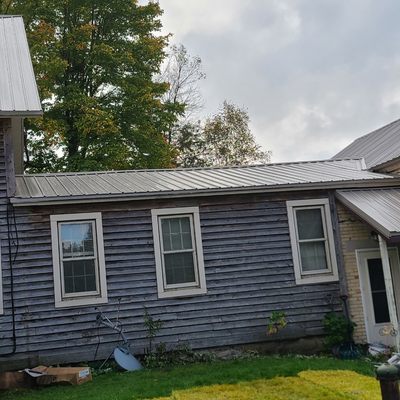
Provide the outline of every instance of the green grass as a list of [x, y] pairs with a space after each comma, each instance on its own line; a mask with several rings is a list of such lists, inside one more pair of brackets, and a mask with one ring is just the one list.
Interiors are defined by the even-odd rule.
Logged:
[[251, 359], [189, 365], [160, 370], [146, 370], [130, 373], [121, 373], [115, 372], [94, 377], [93, 382], [86, 383], [80, 386], [55, 386], [32, 390], [11, 391], [0, 394], [2, 400], [113, 400], [123, 400], [146, 399], [171, 395], [172, 390], [186, 389], [192, 387], [227, 383], [227, 384], [266, 378], [294, 376], [305, 370], [351, 370], [366, 375], [373, 375], [373, 366], [371, 362], [358, 360], [354, 361], [341, 360], [325, 357], [287, 357], [263, 357]]

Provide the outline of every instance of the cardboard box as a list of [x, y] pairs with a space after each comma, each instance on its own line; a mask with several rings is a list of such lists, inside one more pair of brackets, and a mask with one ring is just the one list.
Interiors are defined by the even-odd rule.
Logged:
[[35, 387], [36, 383], [35, 379], [27, 374], [23, 371], [16, 371], [12, 372], [0, 372], [0, 390], [4, 390], [20, 388], [30, 388]]
[[40, 366], [30, 370], [42, 374], [35, 379], [38, 385], [64, 384], [79, 385], [92, 380], [91, 372], [89, 367], [48, 367]]

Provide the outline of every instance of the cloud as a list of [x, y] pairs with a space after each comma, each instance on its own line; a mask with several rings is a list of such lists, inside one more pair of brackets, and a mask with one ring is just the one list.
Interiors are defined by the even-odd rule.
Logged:
[[246, 107], [251, 119], [251, 127], [261, 145], [273, 151], [273, 161], [325, 158], [331, 156], [357, 137], [400, 117], [400, 32], [397, 19], [400, 14], [400, 2], [396, 0], [349, 0], [345, 2], [334, 0], [269, 0], [217, 0], [211, 1], [159, 0], [164, 11], [163, 22], [165, 31], [174, 33], [173, 41], [184, 44], [190, 53], [201, 57], [208, 77], [201, 85], [205, 103], [204, 115], [215, 112], [224, 99]]
[[240, 19], [241, 12], [246, 6], [246, 1], [240, 2], [234, 1], [231, 3], [227, 1], [209, 0], [194, 1], [174, 0], [166, 0], [160, 2], [164, 10], [163, 22], [168, 31], [173, 33], [175, 37], [179, 40], [193, 31], [203, 32], [209, 35], [222, 33], [230, 29], [235, 21]]

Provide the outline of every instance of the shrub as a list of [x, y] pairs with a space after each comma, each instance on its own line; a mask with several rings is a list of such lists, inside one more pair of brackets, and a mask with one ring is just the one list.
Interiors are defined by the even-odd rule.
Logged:
[[195, 352], [186, 344], [180, 344], [168, 351], [165, 343], [157, 344], [153, 352], [146, 354], [143, 361], [146, 368], [163, 368], [175, 365], [184, 365], [199, 362], [210, 362], [215, 360], [216, 358], [214, 354], [210, 352]]
[[323, 322], [324, 330], [326, 334], [325, 343], [326, 348], [330, 350], [336, 346], [339, 346], [353, 341], [352, 338], [353, 330], [354, 332], [355, 323], [348, 319], [343, 315], [332, 312], [325, 315]]
[[286, 317], [286, 313], [281, 311], [273, 311], [269, 319], [267, 327], [267, 333], [268, 335], [272, 335], [277, 333], [284, 328], [287, 324]]

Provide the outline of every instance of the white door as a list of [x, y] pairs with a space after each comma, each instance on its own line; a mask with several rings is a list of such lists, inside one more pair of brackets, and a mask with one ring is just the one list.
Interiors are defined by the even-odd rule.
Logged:
[[[360, 281], [367, 335], [368, 343], [378, 342], [391, 346], [395, 346], [395, 341], [394, 332], [389, 329], [390, 325], [390, 319], [381, 258], [379, 250], [358, 250], [357, 255]], [[398, 315], [399, 317], [400, 303], [400, 271], [398, 251], [394, 248], [388, 250], [395, 296], [397, 305]]]

